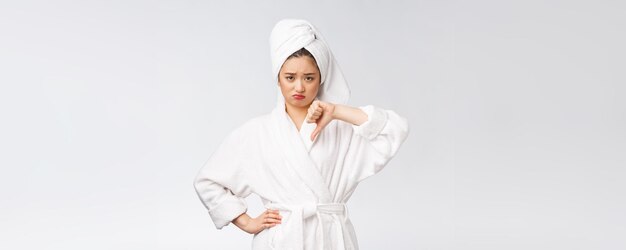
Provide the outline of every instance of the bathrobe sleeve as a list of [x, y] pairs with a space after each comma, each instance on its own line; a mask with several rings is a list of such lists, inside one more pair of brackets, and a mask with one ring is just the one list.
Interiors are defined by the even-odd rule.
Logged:
[[229, 134], [217, 149], [204, 164], [197, 175], [194, 181], [194, 186], [197, 194], [202, 202], [208, 210], [208, 212], [217, 229], [221, 229], [241, 214], [247, 212], [247, 205], [244, 198], [251, 194], [250, 181], [249, 174], [247, 169], [251, 160], [246, 157], [246, 152], [250, 139], [241, 128]]
[[409, 125], [407, 119], [390, 110], [380, 108], [370, 105], [358, 107], [367, 114], [368, 120], [360, 125], [356, 125], [352, 124], [354, 134], [352, 137], [351, 147], [355, 147], [357, 154], [353, 175], [359, 181], [377, 173], [383, 168], [396, 153], [409, 134]]

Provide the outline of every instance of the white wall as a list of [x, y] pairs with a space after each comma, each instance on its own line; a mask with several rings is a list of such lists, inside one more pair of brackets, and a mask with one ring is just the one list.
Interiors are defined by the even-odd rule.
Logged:
[[[0, 249], [249, 249], [252, 237], [232, 225], [217, 231], [191, 185], [198, 169], [229, 131], [250, 118], [270, 111], [274, 104], [275, 87], [271, 77], [268, 37], [273, 25], [282, 18], [305, 18], [314, 23], [325, 35], [352, 88], [351, 105], [373, 104], [396, 111], [409, 119], [412, 133], [398, 154], [381, 173], [361, 183], [348, 205], [362, 249], [626, 249], [626, 142], [625, 57], [626, 3], [615, 1], [335, 1], [214, 2], [212, 1], [3, 1], [0, 5], [0, 210]], [[257, 196], [248, 198], [252, 213], [263, 211]]]

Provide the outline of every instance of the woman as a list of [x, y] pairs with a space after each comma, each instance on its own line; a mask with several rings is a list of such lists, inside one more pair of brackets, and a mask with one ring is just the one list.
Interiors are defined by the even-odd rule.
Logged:
[[[342, 73], [327, 44], [315, 27], [306, 20], [285, 19], [278, 22], [273, 29], [270, 37], [273, 71], [278, 87], [277, 105], [271, 113], [251, 119], [230, 133], [201, 169], [194, 182], [196, 191], [218, 230], [232, 222], [244, 231], [253, 234], [253, 249], [358, 249], [355, 233], [349, 218], [345, 204], [360, 181], [380, 171], [395, 154], [409, 133], [408, 121], [394, 112], [369, 105], [361, 107], [346, 106], [350, 92]], [[247, 205], [244, 198], [252, 193], [259, 195], [267, 211], [252, 219], [247, 213]]]

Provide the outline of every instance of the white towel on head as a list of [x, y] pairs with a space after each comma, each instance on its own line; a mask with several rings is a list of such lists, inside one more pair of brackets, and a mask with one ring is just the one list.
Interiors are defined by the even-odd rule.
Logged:
[[318, 30], [309, 21], [300, 19], [283, 19], [276, 23], [270, 35], [270, 41], [272, 65], [273, 77], [277, 85], [278, 91], [277, 106], [284, 109], [284, 99], [278, 85], [278, 74], [287, 57], [304, 47], [314, 56], [321, 75], [321, 84], [317, 99], [328, 102], [342, 104], [346, 104], [350, 96], [350, 90], [341, 70], [324, 38]]

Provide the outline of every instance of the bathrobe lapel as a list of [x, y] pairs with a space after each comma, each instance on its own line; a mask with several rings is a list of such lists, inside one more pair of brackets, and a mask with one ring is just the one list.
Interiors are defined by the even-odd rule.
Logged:
[[274, 138], [278, 142], [281, 147], [282, 154], [288, 162], [290, 168], [294, 170], [300, 178], [318, 198], [319, 202], [326, 203], [331, 202], [332, 198], [328, 187], [315, 164], [310, 157], [308, 148], [303, 141], [300, 134], [284, 109], [284, 106], [279, 105], [272, 111], [272, 119], [274, 123], [272, 127]]

